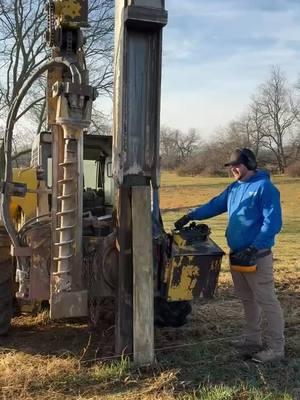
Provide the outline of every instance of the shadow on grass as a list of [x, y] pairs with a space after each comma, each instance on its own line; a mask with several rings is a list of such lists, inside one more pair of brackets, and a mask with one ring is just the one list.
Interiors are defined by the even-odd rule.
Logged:
[[37, 322], [34, 326], [34, 317], [28, 316], [22, 316], [13, 319], [12, 327], [8, 335], [4, 337], [0, 337], [0, 351], [2, 349], [21, 352], [33, 355], [52, 356], [73, 356], [77, 358], [82, 357], [92, 359], [103, 357], [108, 357], [114, 355], [114, 328], [106, 323], [96, 330], [89, 327], [86, 320], [52, 321], [49, 320]]

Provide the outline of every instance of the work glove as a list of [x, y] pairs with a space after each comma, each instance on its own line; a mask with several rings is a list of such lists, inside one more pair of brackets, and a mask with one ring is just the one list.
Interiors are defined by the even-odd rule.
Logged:
[[258, 250], [255, 247], [251, 246], [247, 248], [246, 249], [239, 252], [233, 253], [230, 255], [231, 263], [234, 264], [238, 264], [247, 266], [248, 265], [256, 265], [257, 259], [257, 254]]
[[183, 228], [187, 223], [191, 221], [191, 219], [188, 215], [184, 215], [175, 222], [174, 225], [177, 231], [178, 230], [179, 230]]

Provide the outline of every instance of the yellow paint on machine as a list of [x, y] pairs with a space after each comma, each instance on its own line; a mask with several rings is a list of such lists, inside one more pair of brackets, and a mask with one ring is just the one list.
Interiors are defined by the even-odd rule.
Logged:
[[193, 294], [193, 290], [195, 287], [200, 274], [198, 266], [195, 266], [193, 263], [194, 256], [188, 256], [189, 262], [191, 264], [185, 265], [181, 265], [184, 257], [178, 257], [174, 258], [171, 264], [171, 272], [169, 276], [169, 282], [168, 299], [169, 301], [190, 300], [194, 298]]
[[63, 15], [71, 18], [80, 17], [81, 15], [81, 5], [80, 1], [72, 0], [65, 0], [63, 3], [62, 9], [62, 13]]
[[88, 20], [87, 16], [88, 12], [88, 5], [86, 0], [55, 0], [55, 15], [57, 19], [59, 25], [63, 26], [74, 27], [72, 28], [84, 27], [88, 26]]
[[[37, 207], [37, 197], [36, 193], [27, 193], [24, 197], [20, 197], [12, 196], [10, 202], [10, 215], [14, 218], [18, 218], [19, 213], [21, 210], [24, 217], [23, 222], [35, 216]], [[13, 169], [13, 181], [17, 183], [23, 183], [27, 185], [27, 189], [36, 190], [38, 185], [36, 170], [35, 168], [21, 168], [19, 169]]]
[[55, 14], [60, 18], [67, 17], [71, 19], [76, 17], [80, 17], [81, 15], [81, 5], [79, 1], [77, 0], [57, 0], [55, 4]]
[[179, 247], [177, 248], [182, 248], [186, 246], [186, 241], [182, 236], [180, 233], [180, 232], [173, 231], [173, 239], [174, 243]]

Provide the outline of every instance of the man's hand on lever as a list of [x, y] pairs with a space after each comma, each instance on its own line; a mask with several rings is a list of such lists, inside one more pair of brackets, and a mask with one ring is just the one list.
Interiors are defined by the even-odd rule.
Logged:
[[177, 230], [178, 230], [182, 229], [185, 225], [191, 221], [191, 219], [188, 215], [184, 215], [175, 222], [174, 225], [176, 229]]

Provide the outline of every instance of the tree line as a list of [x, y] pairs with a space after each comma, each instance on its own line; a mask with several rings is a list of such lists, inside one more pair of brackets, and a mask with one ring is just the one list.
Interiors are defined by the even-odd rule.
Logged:
[[[246, 112], [239, 118], [232, 121], [217, 132], [212, 140], [206, 142], [198, 129], [190, 129], [187, 133], [168, 127], [161, 127], [161, 162], [163, 168], [176, 169], [183, 173], [191, 173], [224, 174], [223, 165], [235, 147], [249, 147], [255, 152], [261, 165], [266, 166], [280, 173], [284, 173], [287, 169], [296, 168], [300, 155], [300, 133], [299, 129], [300, 107], [297, 96], [299, 89], [289, 83], [280, 67], [274, 66], [268, 79], [260, 85], [250, 100]], [[43, 4], [40, 0], [0, 0], [0, 137], [2, 137], [4, 122], [10, 106], [14, 101], [24, 83], [50, 55], [45, 42], [44, 35], [47, 24]], [[89, 0], [89, 14], [90, 28], [85, 32], [86, 42], [86, 61], [90, 74], [90, 83], [98, 89], [100, 101], [95, 103], [90, 133], [107, 134], [111, 133], [111, 120], [101, 112], [101, 96], [111, 94], [113, 83], [113, 41], [114, 19], [114, 0]], [[46, 127], [46, 81], [44, 77], [33, 85], [24, 102], [16, 121], [16, 130], [14, 148], [16, 152], [30, 146], [34, 135]]]
[[211, 141], [205, 141], [198, 130], [192, 129], [185, 133], [179, 130], [166, 127], [161, 128], [161, 158], [163, 168], [177, 170], [183, 174], [216, 174], [220, 175], [228, 173], [224, 170], [224, 165], [234, 148], [246, 147], [251, 148], [257, 157], [260, 166], [266, 167], [274, 172], [283, 173], [288, 171], [292, 174], [300, 173], [300, 132], [299, 128], [300, 106], [297, 96], [299, 88], [290, 84], [282, 70], [277, 66], [272, 66], [268, 79], [259, 86], [256, 92], [251, 96], [249, 104], [244, 114], [217, 131]]

